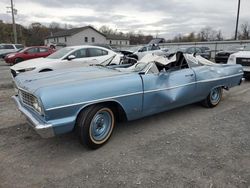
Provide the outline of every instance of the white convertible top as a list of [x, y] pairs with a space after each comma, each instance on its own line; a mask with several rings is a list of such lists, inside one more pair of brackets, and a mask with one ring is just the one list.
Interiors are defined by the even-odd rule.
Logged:
[[[153, 54], [147, 54], [139, 61], [137, 62], [142, 63], [156, 62], [163, 65], [167, 65], [171, 63], [176, 61], [177, 60], [177, 56], [176, 54], [173, 56], [169, 58], [163, 57], [164, 56], [160, 56]], [[183, 55], [187, 62], [196, 63], [194, 64], [200, 65], [198, 64], [209, 65], [214, 65], [216, 64], [206, 59], [199, 55], [198, 54], [195, 58], [193, 54], [183, 54]]]

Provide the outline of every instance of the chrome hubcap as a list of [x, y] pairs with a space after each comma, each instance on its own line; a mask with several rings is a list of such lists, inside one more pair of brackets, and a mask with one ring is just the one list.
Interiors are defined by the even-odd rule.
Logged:
[[210, 96], [211, 103], [215, 104], [219, 102], [220, 100], [220, 89], [218, 88], [216, 88], [212, 90]]
[[91, 136], [94, 140], [99, 141], [100, 141], [106, 138], [106, 137], [109, 133], [112, 126], [112, 117], [108, 111], [101, 111], [97, 113], [96, 113], [91, 122], [91, 126], [90, 124], [91, 130]]

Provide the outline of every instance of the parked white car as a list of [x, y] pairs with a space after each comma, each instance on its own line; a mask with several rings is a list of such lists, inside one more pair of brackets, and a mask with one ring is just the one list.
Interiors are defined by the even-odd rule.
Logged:
[[9, 44], [1, 43], [0, 46], [0, 58], [4, 58], [7, 54], [11, 53], [16, 52], [19, 50], [24, 48], [24, 45], [20, 44]]
[[11, 72], [13, 77], [21, 73], [28, 72], [32, 73], [36, 73], [50, 71], [58, 69], [78, 67], [87, 66], [91, 64], [97, 64], [102, 62], [116, 55], [117, 60], [116, 61], [118, 65], [120, 56], [119, 56], [114, 52], [105, 48], [94, 46], [74, 46], [70, 47], [66, 47], [59, 50], [45, 58], [39, 58], [25, 61], [17, 64], [11, 67]]
[[250, 46], [248, 46], [244, 48], [244, 50], [234, 53], [230, 55], [227, 63], [230, 64], [241, 64], [243, 67], [244, 73], [244, 77], [249, 80], [250, 80]]

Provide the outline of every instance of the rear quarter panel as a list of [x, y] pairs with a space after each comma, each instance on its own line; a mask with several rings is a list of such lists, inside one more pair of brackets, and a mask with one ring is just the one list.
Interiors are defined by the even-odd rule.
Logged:
[[206, 98], [211, 90], [211, 89], [222, 86], [226, 88], [230, 88], [239, 85], [243, 76], [243, 73], [242, 66], [238, 65], [218, 65], [214, 66], [203, 66], [192, 68], [195, 72], [196, 76], [196, 83], [197, 81], [196, 88], [196, 92], [197, 90], [196, 96], [197, 98], [202, 99]]

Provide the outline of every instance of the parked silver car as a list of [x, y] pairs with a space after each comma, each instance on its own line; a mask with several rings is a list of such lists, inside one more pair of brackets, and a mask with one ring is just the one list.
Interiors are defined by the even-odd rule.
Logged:
[[16, 52], [24, 48], [24, 45], [20, 44], [9, 44], [1, 43], [0, 46], [0, 58], [4, 58], [7, 54], [14, 52]]

